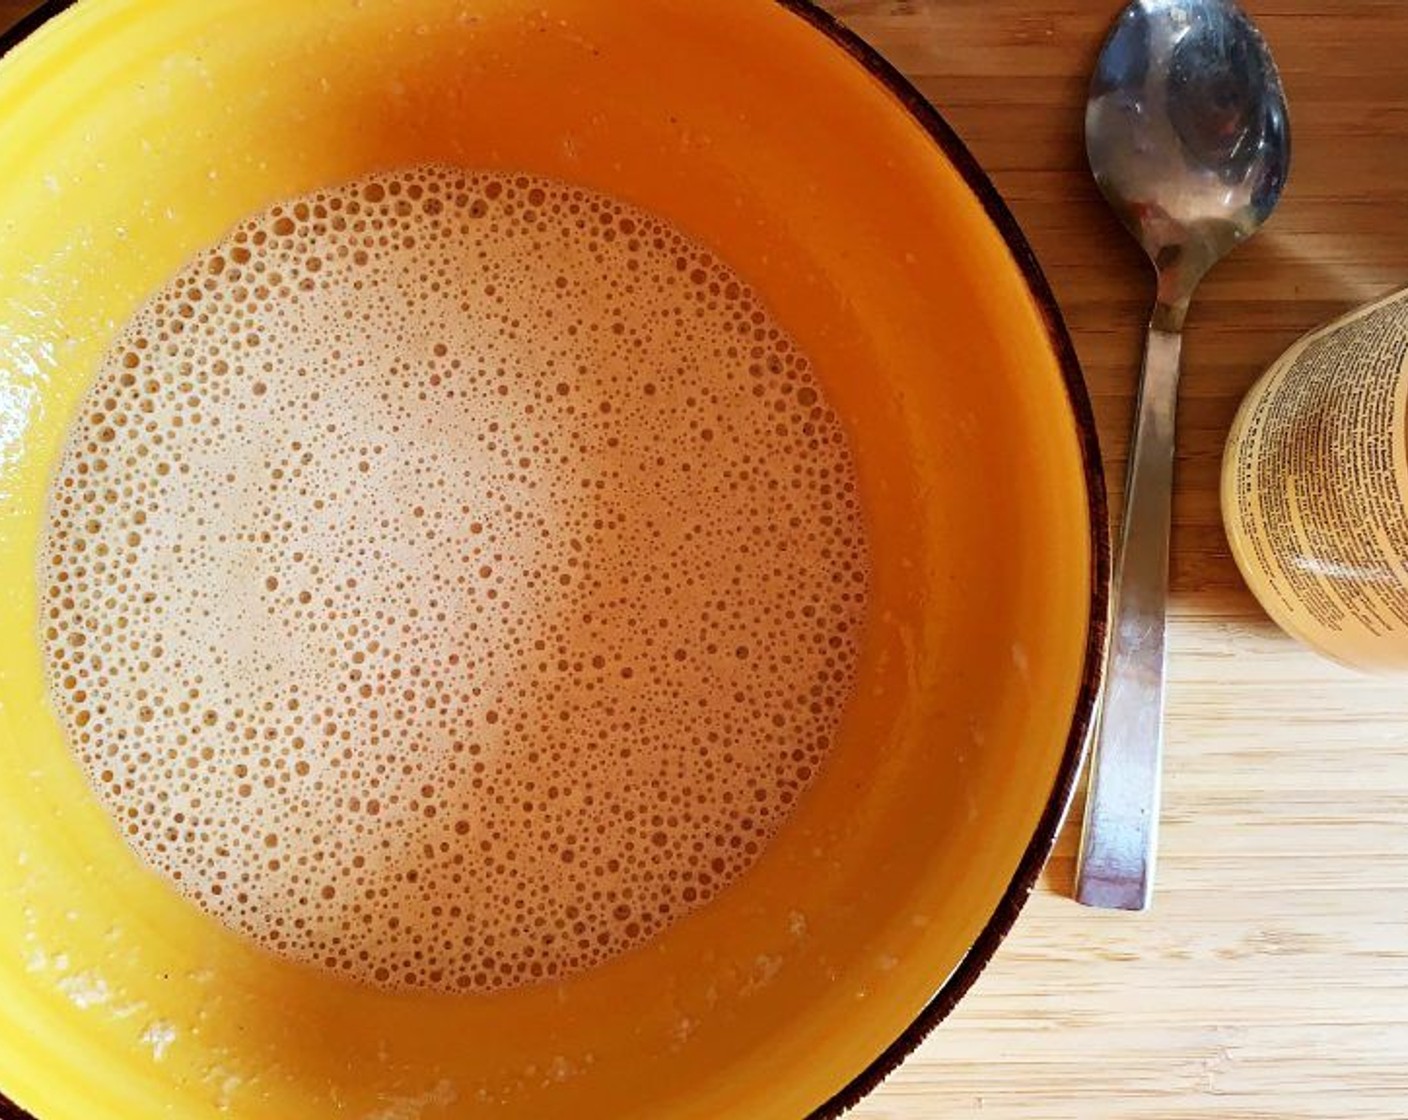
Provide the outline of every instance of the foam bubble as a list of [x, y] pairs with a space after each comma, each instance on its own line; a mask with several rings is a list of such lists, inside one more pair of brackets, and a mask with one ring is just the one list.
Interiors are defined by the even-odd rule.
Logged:
[[199, 906], [273, 951], [374, 985], [482, 992], [568, 975], [642, 943], [712, 897], [754, 863], [826, 758], [853, 676], [867, 597], [867, 547], [847, 440], [804, 356], [740, 277], [665, 222], [606, 197], [542, 178], [497, 176], [435, 166], [370, 178], [270, 208], [193, 261], [140, 310], [112, 347], [71, 431], [53, 487], [41, 557], [42, 637], [54, 705], [95, 790], [133, 848]]

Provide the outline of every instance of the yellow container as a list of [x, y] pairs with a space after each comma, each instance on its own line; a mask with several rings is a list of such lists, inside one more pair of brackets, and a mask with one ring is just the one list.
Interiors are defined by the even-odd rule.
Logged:
[[1251, 590], [1271, 617], [1290, 634], [1323, 655], [1362, 672], [1408, 674], [1408, 291], [1400, 291], [1352, 312], [1302, 338], [1276, 361], [1247, 394], [1229, 434], [1222, 471], [1222, 510], [1231, 551]]
[[[1107, 580], [1103, 497], [1087, 399], [1049, 294], [1004, 208], [945, 126], [891, 70], [810, 7], [762, 0], [84, 0], [41, 26], [0, 61], [0, 878], [0, 1092], [42, 1120], [571, 1118], [788, 1118], [843, 1105], [894, 1064], [964, 991], [1006, 931], [1050, 846], [1073, 783], [1096, 686]], [[714, 249], [758, 288], [814, 361], [856, 447], [876, 569], [860, 682], [831, 762], [775, 843], [736, 886], [645, 948], [561, 984], [474, 998], [370, 991], [266, 955], [192, 908], [135, 859], [90, 794], [46, 704], [36, 629], [35, 553], [48, 480], [72, 414], [110, 338], [144, 297], [238, 220], [278, 199], [379, 169], [431, 161], [536, 172], [603, 190], [662, 215]]]

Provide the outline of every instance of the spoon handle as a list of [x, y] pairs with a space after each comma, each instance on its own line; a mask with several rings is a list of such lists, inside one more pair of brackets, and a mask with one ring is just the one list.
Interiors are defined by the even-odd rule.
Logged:
[[1165, 626], [1175, 426], [1181, 334], [1151, 327], [1148, 333], [1128, 473], [1121, 550], [1115, 579], [1112, 634], [1104, 700], [1098, 726], [1077, 879], [1077, 899], [1085, 905], [1109, 909], [1144, 910], [1150, 906], [1158, 830], [1166, 669]]

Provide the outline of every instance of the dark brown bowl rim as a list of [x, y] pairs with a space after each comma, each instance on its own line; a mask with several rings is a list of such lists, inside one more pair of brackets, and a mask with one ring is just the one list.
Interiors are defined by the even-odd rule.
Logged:
[[[1054, 295], [1027, 240], [993, 183], [943, 116], [911, 82], [868, 43], [812, 0], [770, 0], [809, 24], [852, 57], [895, 96], [962, 176], [1008, 247], [1043, 318], [1058, 362], [1077, 428], [1089, 506], [1092, 589], [1082, 681], [1061, 763], [1045, 808], [1014, 875], [987, 923], [960, 963], [901, 1034], [831, 1098], [813, 1111], [805, 1120], [833, 1120], [854, 1107], [892, 1073], [949, 1014], [976, 981], [1010, 931], [1050, 855], [1074, 795], [1102, 681], [1110, 581], [1110, 543], [1105, 485], [1094, 415], [1079, 362]], [[0, 58], [48, 21], [75, 4], [78, 0], [48, 0], [0, 35]], [[0, 1093], [0, 1120], [38, 1119]]]

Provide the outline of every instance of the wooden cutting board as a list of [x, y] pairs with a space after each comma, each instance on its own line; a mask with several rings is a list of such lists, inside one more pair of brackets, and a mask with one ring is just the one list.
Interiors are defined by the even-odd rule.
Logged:
[[[1142, 917], [1088, 912], [1069, 900], [1077, 829], [1071, 828], [1016, 930], [959, 1011], [855, 1115], [877, 1120], [983, 1117], [989, 1120], [1178, 1120], [1192, 1116], [1260, 1120], [1408, 1119], [1408, 684], [1357, 678], [1300, 650], [1273, 628], [1242, 586], [1221, 532], [1216, 485], [1223, 440], [1240, 396], [1268, 363], [1306, 329], [1408, 281], [1408, 0], [1248, 0], [1278, 59], [1290, 100], [1296, 153], [1289, 192], [1270, 225], [1203, 284], [1187, 329], [1175, 511], [1170, 706], [1162, 861], [1156, 910]], [[1104, 209], [1084, 167], [1081, 120], [1087, 76], [1116, 3], [1093, 0], [832, 0], [829, 6], [888, 54], [943, 111], [993, 177], [1033, 243], [1067, 316], [1095, 400], [1115, 506], [1119, 508], [1135, 372], [1151, 288], [1142, 257]], [[33, 5], [0, 0], [0, 27]]]

